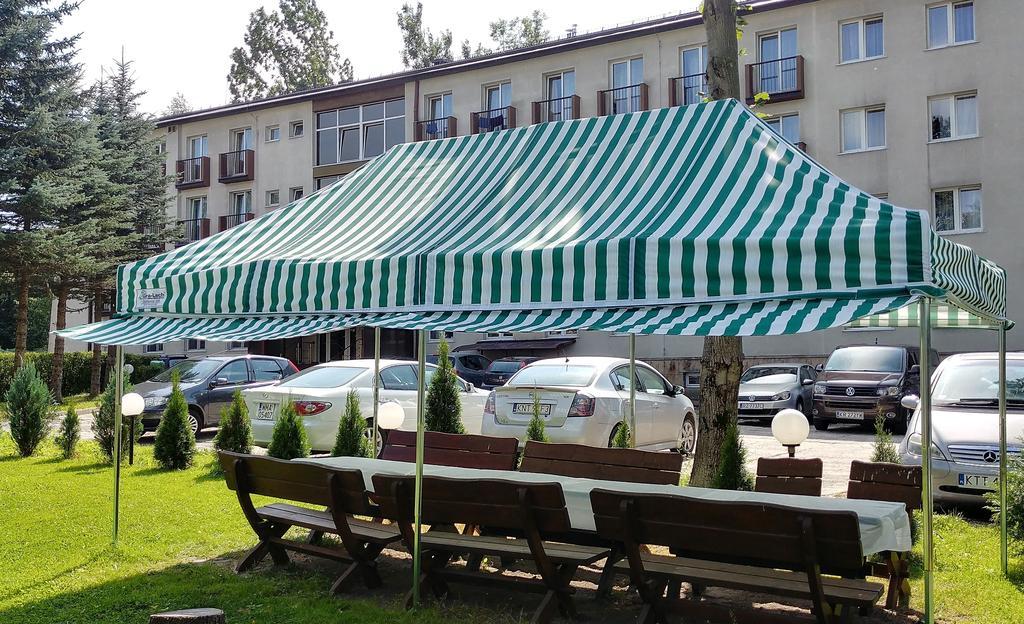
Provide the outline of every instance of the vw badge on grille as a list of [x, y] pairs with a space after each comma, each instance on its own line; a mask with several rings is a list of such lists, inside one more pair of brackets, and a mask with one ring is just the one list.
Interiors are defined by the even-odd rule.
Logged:
[[852, 387], [847, 387], [844, 393], [848, 396], [854, 396], [855, 394], [855, 389]]

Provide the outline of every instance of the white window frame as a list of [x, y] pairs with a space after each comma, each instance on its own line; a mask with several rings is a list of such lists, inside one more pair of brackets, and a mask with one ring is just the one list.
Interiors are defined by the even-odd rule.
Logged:
[[[296, 201], [300, 199], [304, 196], [304, 186], [298, 186], [289, 188], [289, 201], [292, 202]], [[301, 194], [299, 197], [296, 197], [296, 190]]]
[[[427, 112], [431, 118], [427, 120], [443, 119], [454, 115], [453, 93], [450, 91], [434, 94], [426, 97]], [[434, 107], [435, 103], [440, 103], [441, 117], [434, 117]], [[446, 97], [449, 105], [448, 115], [444, 115], [445, 109], [445, 101]]]
[[513, 332], [486, 332], [486, 338], [510, 338], [514, 336]]
[[[276, 207], [280, 205], [280, 189], [272, 189], [266, 191], [266, 207]], [[276, 195], [276, 200], [274, 199], [273, 195]]]
[[[780, 137], [787, 141], [791, 140], [784, 136], [782, 131], [783, 125], [783, 119], [793, 117], [797, 118], [797, 123], [800, 124], [800, 115], [798, 111], [774, 114], [764, 120], [767, 125]], [[791, 141], [794, 146], [795, 145], [802, 142], [802, 132], [801, 132], [795, 141]], [[777, 131], [771, 126], [771, 122], [774, 122], [778, 120], [779, 128]], [[802, 131], [802, 127], [799, 129]]]
[[[961, 45], [965, 45], [977, 42], [977, 26], [976, 15], [977, 3], [972, 0], [958, 0], [948, 1], [932, 3], [925, 5], [925, 21], [926, 49], [929, 50], [941, 49]], [[955, 41], [955, 9], [957, 6], [970, 4], [975, 9], [972, 12], [972, 30], [974, 34], [974, 38], [963, 41]], [[929, 13], [931, 9], [937, 8], [941, 6], [947, 7], [947, 30], [948, 38], [946, 42], [939, 44], [933, 44], [931, 39]]]
[[[879, 59], [885, 57], [885, 22], [883, 14], [878, 14], [869, 16], [839, 21], [839, 64], [849, 64]], [[842, 31], [843, 27], [850, 24], [858, 24], [858, 46], [859, 56], [853, 59], [843, 60], [842, 55], [843, 51], [843, 47]], [[867, 56], [866, 35], [866, 30], [867, 22], [873, 22], [881, 20], [883, 32], [882, 45], [882, 50], [880, 54], [872, 56]]]
[[199, 339], [184, 339], [185, 352], [195, 352], [206, 351], [206, 341]]
[[432, 343], [439, 343], [443, 337], [447, 341], [453, 340], [455, 334], [453, 331], [437, 330], [429, 330], [428, 335], [428, 341]]
[[[406, 142], [404, 125], [405, 113], [404, 96], [347, 106], [314, 112], [315, 139], [314, 148], [314, 158], [315, 166], [320, 166], [365, 161], [375, 156], [366, 156], [366, 132], [368, 128], [378, 125], [383, 126], [384, 134], [384, 149], [382, 154], [389, 149], [387, 141], [387, 121], [402, 119], [402, 140], [392, 146]], [[319, 162], [320, 133], [334, 131], [336, 135], [336, 151], [337, 159], [333, 162]], [[342, 159], [342, 142], [343, 130], [356, 129], [359, 139], [359, 154], [357, 158]], [[339, 120], [340, 112], [352, 108], [358, 109], [359, 121], [342, 125]], [[384, 113], [382, 117], [370, 120], [364, 118], [364, 109], [377, 105], [383, 105]], [[319, 127], [319, 115], [332, 112], [336, 113], [335, 125], [331, 126]], [[388, 104], [396, 101], [402, 101], [401, 114], [389, 116], [387, 112]]]
[[153, 343], [144, 345], [144, 353], [148, 354], [153, 353], [161, 353], [164, 351], [164, 347], [163, 343]]
[[[870, 106], [840, 110], [839, 128], [840, 130], [840, 140], [839, 145], [841, 154], [850, 154], [882, 150], [887, 149], [888, 132], [887, 131], [887, 119], [883, 127], [883, 143], [879, 146], [867, 146], [867, 132], [866, 121], [867, 113], [881, 111], [885, 113], [886, 109], [885, 105]], [[848, 113], [860, 113], [860, 123], [863, 142], [861, 148], [845, 150], [845, 142], [844, 115]]]
[[[707, 81], [707, 75], [708, 55], [706, 43], [690, 45], [680, 47], [678, 56], [679, 60], [679, 76], [681, 80], [696, 75], [702, 76], [701, 81], [700, 94], [707, 94], [708, 90]], [[699, 58], [698, 64], [704, 68], [703, 74], [687, 74], [684, 59], [686, 52], [697, 51]], [[686, 86], [684, 83], [680, 100], [677, 104], [686, 105]], [[704, 98], [700, 96], [694, 103], [699, 103]]]
[[[281, 137], [280, 136], [280, 126], [276, 124], [266, 126], [265, 131], [265, 143], [279, 142]], [[275, 138], [273, 135], [275, 130], [277, 135]]]
[[[961, 209], [960, 194], [964, 191], [982, 191], [982, 186], [978, 184], [966, 184], [962, 185], [932, 189], [931, 196], [932, 200], [931, 211], [931, 217], [937, 233], [944, 235], [952, 235], [984, 232], [984, 205], [983, 194], [981, 204], [979, 226], [975, 228], [961, 228]], [[939, 230], [936, 212], [935, 200], [937, 195], [944, 192], [951, 192], [953, 199], [953, 208], [954, 228], [950, 230]]]
[[[499, 81], [483, 85], [482, 90], [482, 111], [495, 110], [500, 110], [512, 106], [513, 90], [512, 81], [509, 79]], [[497, 90], [499, 102], [499, 106], [495, 108], [490, 108], [488, 103], [489, 95], [492, 90]], [[503, 100], [501, 96], [502, 90], [507, 87], [508, 91], [509, 101], [507, 105], [502, 103]]]
[[[251, 190], [246, 190], [234, 191], [229, 194], [229, 214], [231, 215], [250, 214], [254, 212], [252, 200], [252, 194]], [[236, 210], [235, 201], [235, 197], [247, 197], [248, 197], [246, 209], [245, 211], [240, 211]]]
[[229, 341], [227, 347], [228, 350], [241, 350], [246, 348], [246, 343], [243, 341]]
[[[300, 138], [304, 136], [304, 120], [294, 120], [289, 123], [289, 138]], [[296, 134], [296, 128], [301, 128], [300, 132]]]
[[318, 191], [340, 180], [344, 176], [340, 175], [330, 175], [318, 177], [314, 179], [315, 191]]
[[[928, 98], [928, 109], [927, 111], [929, 143], [938, 143], [976, 138], [980, 136], [980, 118], [978, 104], [978, 95], [975, 90], [974, 92], [965, 92], [932, 96]], [[950, 116], [951, 136], [943, 138], [933, 138], [931, 125], [932, 111], [931, 112], [932, 103], [941, 100], [950, 100]], [[976, 126], [973, 134], [958, 134], [958, 128], [956, 106], [957, 99], [973, 98], [975, 103], [975, 112]]]
[[546, 336], [578, 336], [580, 330], [576, 329], [568, 329], [566, 330], [552, 330], [546, 331]]

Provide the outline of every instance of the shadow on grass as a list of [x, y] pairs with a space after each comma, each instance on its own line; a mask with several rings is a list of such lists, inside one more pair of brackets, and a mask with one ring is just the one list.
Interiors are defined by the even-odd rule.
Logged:
[[78, 464], [62, 467], [57, 472], [74, 473], [86, 473], [95, 472], [103, 470], [107, 470], [112, 468], [112, 464], [101, 461], [85, 464]]

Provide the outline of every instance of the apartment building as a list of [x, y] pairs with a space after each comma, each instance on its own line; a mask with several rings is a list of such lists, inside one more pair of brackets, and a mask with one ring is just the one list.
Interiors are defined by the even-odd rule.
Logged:
[[[977, 250], [1009, 270], [1009, 315], [1024, 312], [1024, 259], [1015, 241], [1024, 232], [1015, 202], [1023, 158], [1019, 151], [1024, 131], [1015, 118], [1023, 69], [1017, 59], [1015, 25], [1024, 21], [1024, 4], [1015, 0], [774, 0], [753, 3], [743, 15], [740, 64], [743, 99], [754, 105], [756, 93], [768, 93], [768, 102], [756, 104], [775, 131], [851, 184], [901, 206], [927, 210], [937, 231]], [[168, 170], [177, 172], [173, 210], [189, 241], [250, 220], [338, 179], [397, 143], [495, 131], [531, 124], [697, 103], [705, 94], [706, 36], [699, 16], [695, 12], [561, 39], [533, 47], [239, 105], [228, 106], [160, 120], [158, 129], [166, 145]], [[495, 356], [532, 351], [538, 355], [625, 353], [626, 337], [583, 332], [552, 335], [448, 335], [458, 346]], [[796, 336], [751, 338], [743, 345], [749, 358], [822, 358], [838, 343], [914, 343], [916, 331], [845, 329]], [[248, 348], [285, 355], [302, 364], [369, 353], [370, 338], [366, 331], [354, 330]], [[638, 357], [665, 362], [665, 370], [691, 368], [702, 347], [700, 338], [643, 336], [637, 339]], [[979, 330], [936, 330], [933, 343], [941, 352], [994, 349], [995, 335]], [[414, 343], [407, 332], [385, 332], [385, 352], [397, 356], [412, 356]], [[182, 345], [151, 345], [147, 350], [206, 352], [227, 347], [189, 342]], [[1010, 349], [1024, 349], [1024, 338], [1009, 333]], [[431, 332], [431, 341], [438, 341], [446, 332]]]

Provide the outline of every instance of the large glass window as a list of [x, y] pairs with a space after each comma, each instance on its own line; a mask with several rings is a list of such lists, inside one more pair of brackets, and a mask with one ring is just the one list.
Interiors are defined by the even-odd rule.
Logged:
[[927, 8], [928, 48], [936, 48], [976, 41], [975, 40], [974, 1], [948, 2], [932, 5]]
[[317, 165], [333, 164], [368, 159], [381, 154], [387, 149], [405, 141], [404, 99], [384, 101], [316, 113], [317, 135]]
[[428, 103], [428, 108], [431, 119], [441, 119], [452, 115], [452, 93], [446, 93], [439, 95], [430, 97]]
[[699, 103], [704, 94], [707, 93], [707, 80], [706, 76], [707, 62], [707, 45], [703, 45], [682, 49], [680, 61], [682, 75], [681, 82], [681, 92], [678, 101], [684, 105]]
[[252, 196], [251, 191], [247, 190], [246, 191], [234, 192], [231, 193], [231, 215], [240, 215], [252, 212]]
[[798, 113], [777, 115], [767, 119], [765, 121], [775, 132], [791, 143], [795, 145], [800, 142], [800, 122]]
[[841, 113], [841, 145], [843, 153], [885, 148], [886, 143], [885, 118], [885, 107], [871, 107], [869, 108], [847, 110]]
[[611, 63], [611, 113], [616, 114], [637, 112], [641, 110], [641, 93], [639, 85], [644, 82], [644, 65], [642, 56], [630, 59]]
[[840, 23], [840, 61], [844, 63], [881, 57], [884, 53], [883, 32], [883, 19], [880, 15], [876, 17], [864, 18]]
[[572, 100], [571, 96], [575, 95], [575, 70], [566, 70], [555, 74], [548, 75], [546, 81], [546, 94], [548, 99], [545, 121], [555, 121], [574, 119]]
[[953, 234], [982, 230], [982, 206], [981, 187], [958, 187], [933, 191], [935, 228], [937, 232]]
[[486, 87], [484, 102], [485, 110], [493, 110], [505, 107], [510, 106], [511, 102], [511, 82], [505, 82], [500, 84]]
[[978, 135], [977, 95], [973, 93], [967, 94], [934, 97], [929, 100], [931, 131], [931, 140], [941, 140], [973, 137]]
[[797, 84], [797, 29], [794, 27], [760, 35], [758, 42], [758, 51], [759, 59], [757, 88], [759, 92], [774, 93], [783, 93], [797, 90]]

